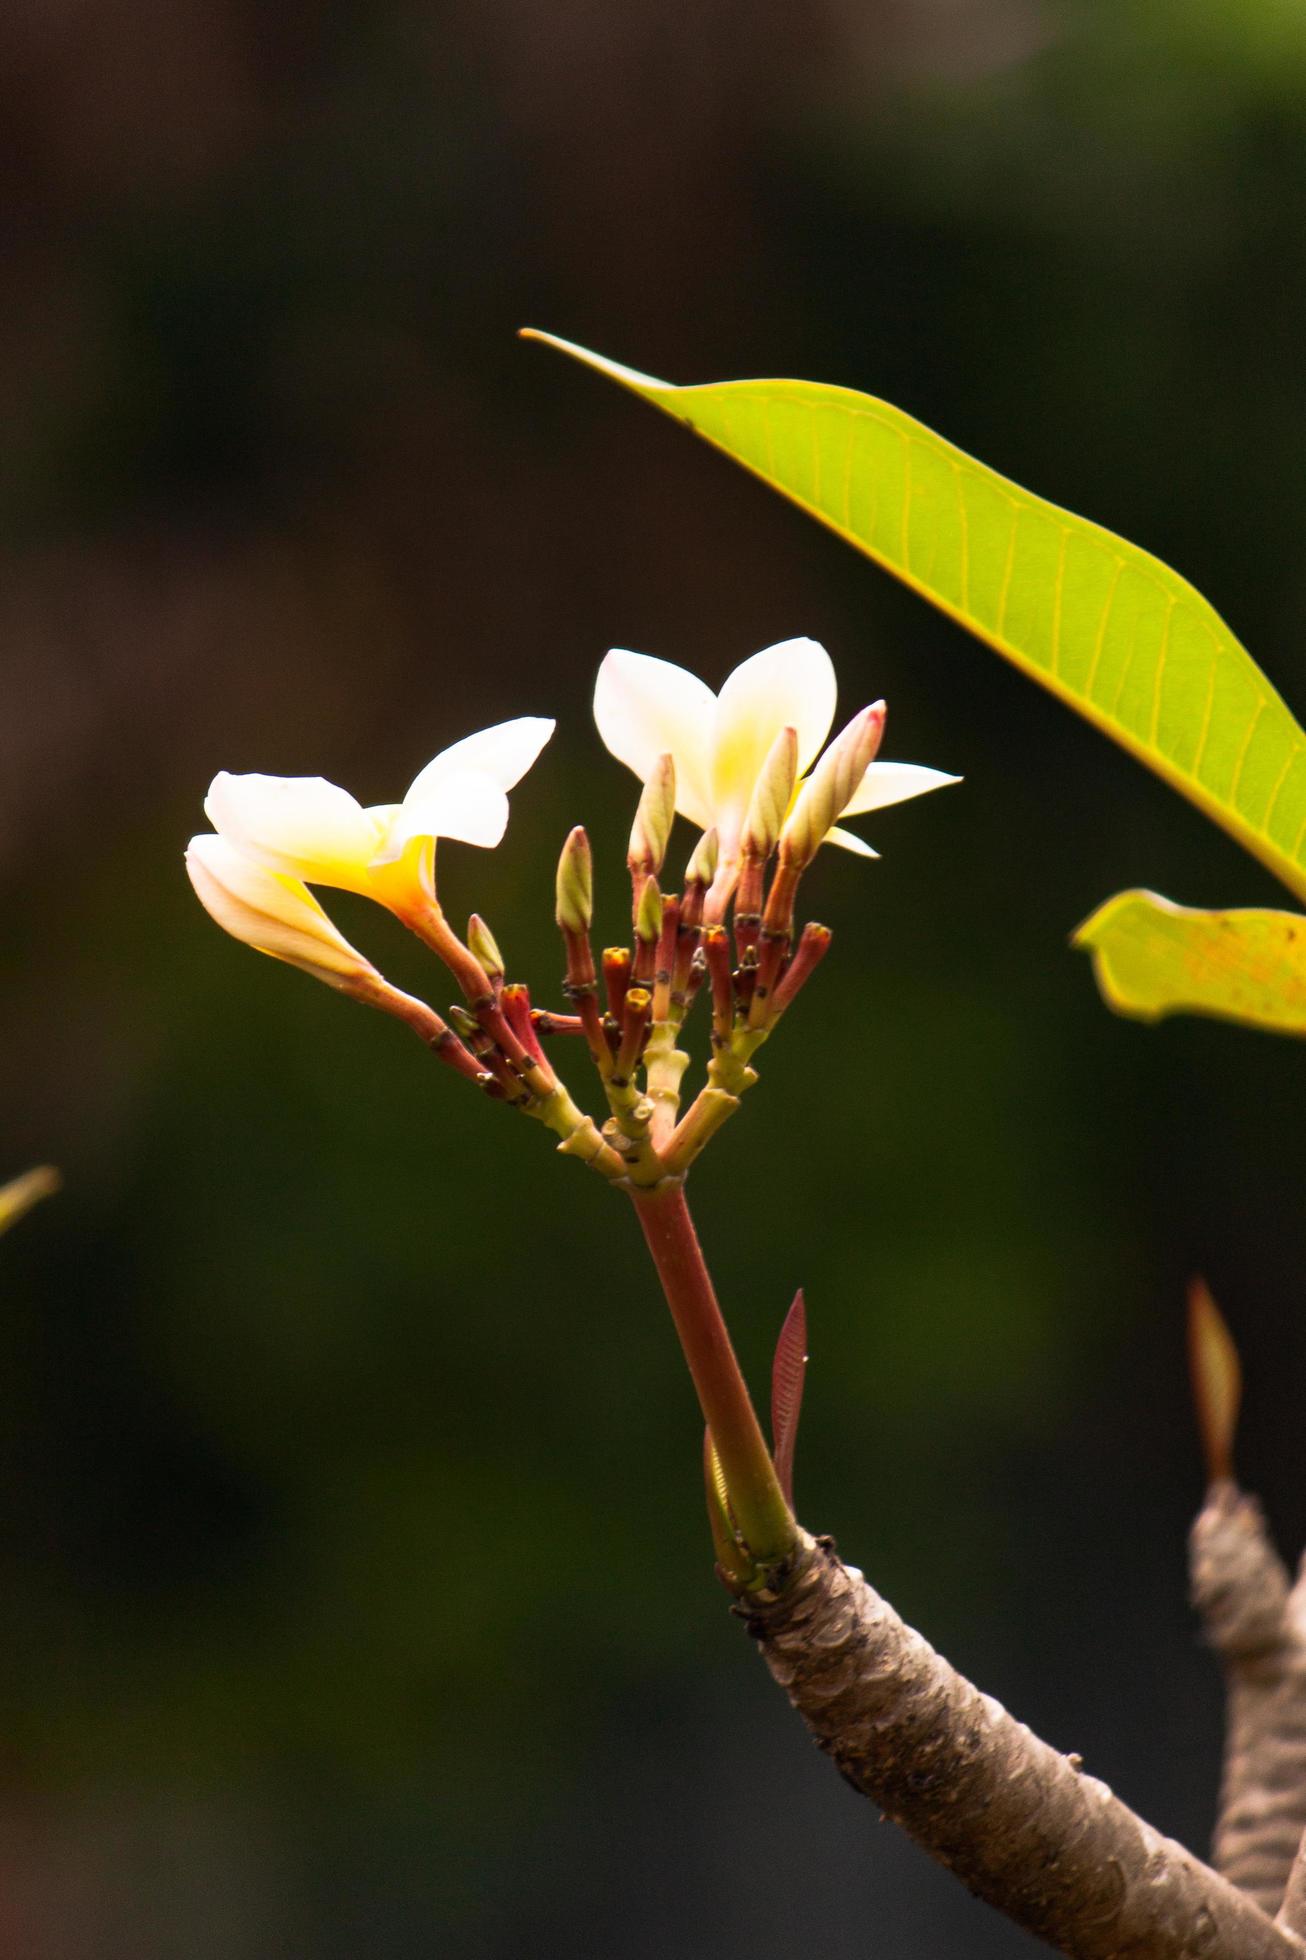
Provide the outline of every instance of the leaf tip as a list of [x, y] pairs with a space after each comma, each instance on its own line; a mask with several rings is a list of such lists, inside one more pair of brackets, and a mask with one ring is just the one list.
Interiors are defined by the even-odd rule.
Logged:
[[1164, 907], [1168, 903], [1156, 895], [1138, 888], [1132, 888], [1115, 894], [1096, 907], [1070, 935], [1070, 945], [1077, 950], [1091, 950], [1100, 944], [1122, 915], [1132, 912], [1140, 905]]
[[1148, 1024], [1155, 1024], [1177, 1009], [1162, 993], [1153, 994], [1140, 980], [1137, 942], [1140, 925], [1150, 917], [1180, 911], [1169, 901], [1143, 888], [1130, 888], [1104, 901], [1070, 935], [1071, 948], [1088, 954], [1099, 993], [1106, 1007], [1119, 1016]]
[[518, 328], [518, 338], [547, 346], [641, 394], [674, 392], [673, 385], [624, 365], [544, 330], [531, 327]]

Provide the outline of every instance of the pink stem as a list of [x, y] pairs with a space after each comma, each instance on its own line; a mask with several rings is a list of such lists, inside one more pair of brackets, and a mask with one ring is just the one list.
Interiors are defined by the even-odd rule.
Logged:
[[762, 1565], [784, 1558], [795, 1543], [795, 1523], [785, 1499], [725, 1325], [680, 1182], [668, 1180], [652, 1189], [631, 1189], [632, 1199], [667, 1299], [692, 1378], [724, 1472], [735, 1519], [753, 1557]]

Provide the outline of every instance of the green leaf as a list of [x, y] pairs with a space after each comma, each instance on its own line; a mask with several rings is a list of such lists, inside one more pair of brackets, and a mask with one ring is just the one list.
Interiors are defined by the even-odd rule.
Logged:
[[762, 380], [676, 388], [548, 335], [526, 332], [622, 384], [677, 419], [816, 517], [1082, 713], [1218, 822], [1300, 898], [1306, 899], [1306, 734], [1258, 667], [1203, 596], [1164, 563], [1107, 530], [1023, 490], [884, 401], [851, 390], [798, 381]]
[[1115, 1012], [1153, 1023], [1169, 1014], [1185, 1012], [1216, 1016], [1281, 1033], [1306, 1037], [1306, 917], [1272, 910], [1207, 911], [1184, 908], [1147, 891], [1135, 890], [1118, 894], [1093, 914], [1076, 933], [1073, 944], [1090, 952], [1100, 992]]

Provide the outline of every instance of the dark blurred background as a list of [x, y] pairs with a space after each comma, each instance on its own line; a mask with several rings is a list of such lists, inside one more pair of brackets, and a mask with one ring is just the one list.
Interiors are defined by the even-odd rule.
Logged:
[[[837, 952], [764, 1060], [763, 1084], [694, 1178], [703, 1235], [755, 1381], [796, 1283], [808, 1288], [813, 1362], [799, 1464], [800, 1504], [952, 1658], [1169, 1831], [1202, 1845], [1214, 1807], [1220, 1692], [1185, 1605], [1184, 1534], [1201, 1486], [1181, 1354], [1183, 1282], [1204, 1270], [1239, 1334], [1250, 1384], [1241, 1460], [1289, 1550], [1306, 1537], [1300, 1057], [1273, 1039], [1196, 1021], [1147, 1030], [1108, 1017], [1067, 933], [1117, 887], [1143, 882], [1189, 903], [1281, 902], [1283, 894], [1204, 821], [1064, 710], [765, 491], [619, 392], [513, 337], [531, 321], [677, 381], [792, 373], [882, 393], [1026, 484], [1149, 545], [1199, 582], [1299, 708], [1305, 705], [1306, 18], [1293, 0], [875, 0], [381, 4], [238, 0], [12, 0], [0, 19], [1, 772], [3, 1173], [53, 1159], [68, 1189], [0, 1246], [0, 1953], [36, 1960], [620, 1956], [622, 1960], [961, 1960], [1033, 1952], [843, 1789], [767, 1680], [710, 1576], [693, 1399], [631, 1217], [528, 1127], [460, 1089], [399, 1030], [222, 938], [191, 899], [180, 857], [216, 768], [321, 774], [386, 801], [447, 741], [509, 714], [556, 712], [560, 733], [517, 795], [506, 848], [441, 852], [447, 903], [484, 911], [537, 995], [557, 997], [551, 870], [565, 828], [584, 819], [600, 844], [604, 939], [618, 934], [632, 785], [587, 721], [593, 669], [611, 642], [681, 660], [713, 682], [759, 645], [807, 632], [832, 648], [848, 709], [887, 694], [893, 755], [962, 772], [966, 786], [864, 824], [884, 863], [822, 857], [809, 905], [837, 928]], [[332, 909], [396, 979], [444, 1004], [449, 988], [388, 917], [344, 900]]]

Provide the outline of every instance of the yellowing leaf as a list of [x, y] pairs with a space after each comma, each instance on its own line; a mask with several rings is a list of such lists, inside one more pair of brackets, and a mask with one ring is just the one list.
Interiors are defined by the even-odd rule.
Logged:
[[1019, 487], [882, 400], [852, 390], [793, 380], [757, 380], [676, 388], [549, 335], [529, 332], [664, 410], [778, 490], [1012, 661], [1132, 752], [1230, 833], [1301, 898], [1306, 899], [1306, 732], [1218, 614], [1193, 586], [1149, 553]]
[[1179, 1012], [1218, 1016], [1280, 1033], [1306, 1037], [1306, 917], [1272, 910], [1207, 911], [1184, 908], [1147, 891], [1132, 890], [1110, 899], [1079, 928], [1073, 943], [1091, 954], [1099, 987], [1107, 1004], [1119, 1013], [1148, 1022]]

